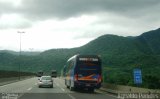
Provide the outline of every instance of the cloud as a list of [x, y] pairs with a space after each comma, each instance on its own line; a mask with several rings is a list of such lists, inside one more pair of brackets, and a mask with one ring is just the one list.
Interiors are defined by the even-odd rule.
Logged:
[[12, 3], [2, 2], [0, 2], [0, 16], [5, 13], [5, 14], [8, 13], [12, 13], [13, 9], [13, 7], [9, 5]]
[[[42, 18], [46, 19], [47, 18], [56, 18], [61, 19], [66, 18], [79, 16], [85, 14], [92, 14], [100, 12], [105, 12], [121, 14], [122, 15], [132, 17], [139, 17], [145, 15], [145, 13], [147, 13], [145, 9], [155, 7], [154, 11], [155, 10], [160, 8], [156, 5], [160, 4], [160, 1], [158, 0], [23, 0], [21, 4], [23, 4], [22, 5], [14, 9], [13, 10], [26, 16], [35, 20], [41, 19]], [[151, 10], [153, 9], [149, 9], [150, 13], [155, 12]]]
[[32, 26], [32, 22], [31, 21], [24, 18], [16, 14], [3, 14], [2, 16], [1, 14], [0, 21], [0, 29], [23, 29], [28, 28]]
[[[39, 45], [44, 48], [41, 49], [56, 47], [67, 47], [78, 46], [79, 42], [83, 42], [83, 44], [95, 38], [105, 34], [112, 34], [124, 36], [136, 36], [146, 31], [154, 29], [159, 28], [160, 24], [159, 16], [160, 16], [159, 10], [160, 6], [160, 0], [17, 0], [0, 0], [0, 33], [4, 33], [5, 30], [9, 34], [12, 29], [16, 32], [20, 29], [24, 29], [26, 33], [24, 37], [28, 37], [24, 41], [26, 48], [30, 46], [34, 46], [35, 47]], [[50, 44], [46, 41], [54, 42], [56, 44]], [[27, 44], [31, 41], [35, 41], [33, 43]], [[64, 42], [61, 40], [63, 35]], [[65, 43], [68, 41], [67, 45]], [[75, 45], [72, 43], [75, 42]], [[8, 42], [7, 38], [5, 38]], [[45, 45], [44, 47], [41, 45]]]
[[[153, 16], [154, 18], [154, 14], [156, 14], [160, 15], [158, 12], [159, 10], [160, 5], [160, 1], [158, 0], [19, 0], [19, 3], [16, 4], [15, 2], [17, 2], [14, 0], [6, 0], [9, 1], [11, 2], [4, 2], [0, 2], [0, 15], [4, 13], [9, 13], [11, 14], [15, 13], [20, 15], [29, 20], [36, 21], [40, 21], [50, 19], [52, 18], [62, 20], [60, 19], [65, 19], [63, 20], [73, 17], [78, 17], [82, 15], [94, 15], [100, 13], [111, 13], [116, 14], [122, 16], [133, 18], [140, 18], [146, 16]], [[1, 0], [4, 1], [6, 1], [5, 0]], [[13, 2], [10, 1], [15, 1]]]

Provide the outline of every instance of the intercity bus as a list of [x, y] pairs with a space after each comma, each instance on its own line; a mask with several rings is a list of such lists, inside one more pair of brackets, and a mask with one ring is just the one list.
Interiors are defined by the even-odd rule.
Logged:
[[67, 62], [64, 68], [63, 72], [65, 80], [65, 85], [66, 85], [68, 89], [69, 87], [71, 91], [77, 88], [80, 89], [78, 88], [88, 89], [90, 91], [94, 91], [95, 87], [97, 89], [101, 87], [102, 77], [102, 73], [101, 60], [99, 56], [97, 55], [76, 55], [72, 57], [67, 61]]

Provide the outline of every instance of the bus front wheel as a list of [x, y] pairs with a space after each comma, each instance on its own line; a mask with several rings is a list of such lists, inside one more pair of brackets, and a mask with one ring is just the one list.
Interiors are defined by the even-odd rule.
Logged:
[[67, 87], [68, 88], [69, 88], [68, 84]]
[[70, 85], [70, 91], [74, 91], [74, 87], [71, 87]]

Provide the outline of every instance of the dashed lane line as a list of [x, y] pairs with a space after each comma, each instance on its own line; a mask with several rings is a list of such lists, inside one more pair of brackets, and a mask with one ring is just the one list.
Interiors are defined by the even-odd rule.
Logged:
[[38, 83], [35, 83], [35, 85], [38, 85]]
[[56, 85], [59, 86], [61, 86], [59, 84], [55, 82]]
[[65, 91], [65, 89], [61, 88], [62, 91]]
[[19, 99], [25, 94], [23, 93], [21, 94], [16, 98], [14, 99]]
[[70, 94], [66, 94], [72, 99], [77, 99], [75, 97]]
[[28, 91], [32, 89], [32, 87], [31, 87], [27, 89]]

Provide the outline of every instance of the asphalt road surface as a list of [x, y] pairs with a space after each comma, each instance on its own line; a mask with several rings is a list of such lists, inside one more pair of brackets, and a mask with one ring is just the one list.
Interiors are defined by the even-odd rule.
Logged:
[[38, 78], [35, 77], [35, 78], [28, 79], [21, 81], [5, 85], [1, 86], [0, 87], [0, 99], [117, 99], [117, 97], [113, 95], [103, 92], [99, 91], [101, 90], [96, 90], [96, 91], [92, 93], [85, 90], [71, 91], [69, 89], [68, 90], [64, 84], [64, 80], [59, 78], [53, 78], [54, 81], [53, 86], [55, 87], [51, 88], [38, 88], [37, 81], [38, 83]]

